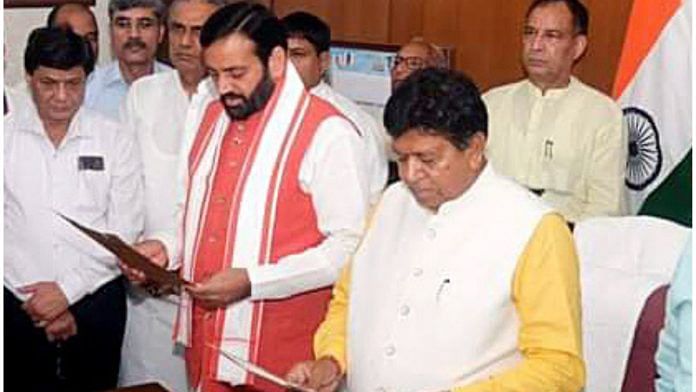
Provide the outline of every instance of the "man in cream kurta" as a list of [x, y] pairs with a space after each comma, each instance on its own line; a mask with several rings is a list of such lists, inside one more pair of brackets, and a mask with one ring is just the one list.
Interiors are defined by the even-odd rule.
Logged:
[[483, 96], [489, 111], [490, 122], [487, 154], [492, 164], [498, 171], [534, 191], [572, 222], [591, 216], [620, 215], [623, 211], [624, 200], [623, 187], [627, 153], [626, 133], [622, 125], [622, 114], [618, 105], [607, 96], [571, 76], [572, 65], [582, 56], [587, 44], [587, 10], [576, 0], [543, 0], [532, 3], [528, 12], [524, 31], [522, 60], [528, 78], [519, 82], [492, 89]]
[[427, 69], [410, 76], [388, 101], [384, 121], [393, 138], [402, 181], [388, 188], [377, 207], [362, 243], [335, 287], [327, 315], [314, 338], [315, 361], [300, 363], [287, 375], [290, 380], [321, 392], [335, 390], [345, 373], [349, 391], [579, 391], [584, 381], [581, 340], [577, 258], [569, 231], [563, 219], [532, 193], [496, 173], [483, 156], [487, 122], [485, 108], [473, 83], [454, 71]]
[[[206, 73], [200, 58], [201, 49], [198, 40], [198, 32], [209, 16], [218, 8], [219, 0], [175, 0], [169, 8], [168, 27], [169, 54], [175, 70], [162, 72], [140, 78], [134, 82], [128, 93], [123, 109], [124, 122], [137, 134], [144, 167], [146, 212], [143, 239], [155, 237], [162, 232], [175, 231], [177, 224], [174, 213], [179, 192], [177, 184], [180, 150], [184, 137], [185, 123], [191, 97]], [[188, 387], [182, 346], [175, 345], [172, 338], [179, 296], [169, 295], [154, 299], [143, 289], [131, 284], [128, 291], [128, 318], [124, 340], [119, 381], [120, 385], [127, 386], [156, 381], [172, 391], [186, 391]], [[201, 83], [202, 88], [210, 87], [208, 83]]]

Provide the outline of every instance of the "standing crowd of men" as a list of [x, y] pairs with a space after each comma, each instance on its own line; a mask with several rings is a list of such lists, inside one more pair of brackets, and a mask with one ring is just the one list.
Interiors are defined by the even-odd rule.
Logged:
[[[590, 216], [623, 214], [622, 189], [627, 143], [618, 105], [571, 74], [586, 49], [589, 16], [579, 0], [534, 0], [525, 17], [522, 62], [528, 78], [481, 94], [472, 79], [448, 69], [440, 48], [417, 39], [402, 46], [392, 65], [392, 92], [381, 124], [323, 80], [330, 63], [330, 26], [312, 14], [298, 11], [279, 19], [267, 8], [252, 1], [174, 0], [167, 9], [161, 0], [109, 0], [108, 13], [113, 62], [95, 68], [98, 32], [94, 15], [82, 4], [64, 4], [53, 9], [46, 25], [31, 32], [24, 57], [26, 88], [5, 89], [5, 271], [4, 290], [6, 347], [5, 386], [8, 390], [49, 391], [92, 391], [156, 381], [173, 391], [280, 391], [284, 389], [248, 371], [240, 362], [249, 361], [315, 391], [333, 391], [345, 384], [351, 391], [497, 391], [530, 390], [580, 391], [584, 384], [577, 256], [568, 224]], [[116, 234], [159, 267], [178, 272], [189, 284], [174, 292], [154, 287], [143, 271], [127, 266], [69, 225], [63, 215], [96, 230]], [[156, 52], [166, 33], [170, 66], [156, 60]]]

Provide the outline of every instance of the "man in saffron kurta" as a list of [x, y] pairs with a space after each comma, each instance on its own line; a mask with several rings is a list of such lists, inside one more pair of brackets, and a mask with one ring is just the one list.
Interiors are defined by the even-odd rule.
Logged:
[[394, 138], [393, 148], [398, 158], [401, 181], [388, 188], [371, 219], [371, 223], [351, 263], [337, 283], [326, 318], [314, 338], [315, 360], [296, 365], [287, 378], [319, 392], [335, 391], [345, 373], [349, 391], [379, 391], [418, 392], [451, 390], [461, 392], [508, 391], [580, 391], [584, 381], [580, 326], [580, 304], [577, 257], [565, 220], [529, 191], [496, 173], [482, 154], [486, 143], [487, 112], [473, 82], [453, 71], [430, 69], [415, 72], [399, 87], [386, 106], [385, 125]]
[[221, 99], [210, 100], [195, 96], [193, 101], [204, 105], [199, 115], [192, 111], [187, 121], [197, 124], [198, 132], [187, 151], [185, 174], [187, 187], [183, 211], [181, 241], [165, 236], [141, 245], [141, 251], [160, 263], [171, 255], [170, 268], [176, 268], [181, 253], [183, 278], [196, 283], [184, 293], [175, 332], [177, 339], [185, 344], [190, 383], [197, 391], [234, 391], [234, 385], [247, 384], [264, 391], [281, 390], [248, 374], [219, 352], [227, 352], [282, 374], [296, 361], [311, 358], [312, 335], [321, 321], [330, 297], [330, 289], [342, 265], [359, 241], [369, 200], [369, 178], [365, 164], [364, 144], [359, 133], [328, 103], [307, 93], [298, 74], [287, 60], [285, 32], [277, 18], [263, 6], [240, 1], [222, 8], [209, 18], [201, 32], [204, 63]]

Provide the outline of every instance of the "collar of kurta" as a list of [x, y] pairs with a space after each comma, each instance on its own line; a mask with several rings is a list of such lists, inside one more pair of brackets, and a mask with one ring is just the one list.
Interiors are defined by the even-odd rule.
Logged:
[[526, 80], [527, 90], [534, 98], [541, 99], [558, 99], [563, 97], [571, 90], [577, 85], [578, 81], [574, 76], [571, 76], [569, 84], [567, 86], [559, 88], [548, 89], [545, 93], [528, 79]]
[[[13, 113], [15, 125], [15, 130], [36, 134], [43, 137], [47, 137], [43, 124], [33, 99], [30, 98], [28, 104], [21, 107], [18, 106], [13, 108]], [[65, 139], [66, 140], [78, 137], [88, 137], [92, 136], [90, 130], [83, 127], [79, 126], [81, 119], [86, 109], [82, 105], [75, 113], [71, 119]]]
[[482, 187], [485, 187], [485, 183], [488, 182], [493, 175], [494, 171], [491, 167], [490, 163], [486, 163], [486, 165], [475, 180], [468, 189], [467, 189], [460, 195], [456, 198], [443, 203], [438, 209], [436, 215], [446, 216], [470, 203], [478, 197], [479, 191]]

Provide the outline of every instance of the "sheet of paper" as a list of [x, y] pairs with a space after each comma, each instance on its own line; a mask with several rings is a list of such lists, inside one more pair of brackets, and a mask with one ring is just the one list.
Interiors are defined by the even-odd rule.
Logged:
[[287, 388], [293, 391], [302, 392], [315, 392], [314, 390], [303, 387], [287, 381], [281, 377], [261, 367], [225, 351], [218, 348], [211, 344], [208, 344], [209, 347], [218, 351], [225, 357], [243, 369], [267, 380], [281, 387]]
[[142, 255], [114, 234], [100, 232], [89, 228], [59, 213], [57, 213], [61, 218], [105, 248], [126, 264], [131, 267], [142, 271], [148, 280], [158, 286], [171, 287], [177, 288], [181, 286], [189, 283], [180, 277], [176, 272], [167, 270], [149, 261], [148, 258]]

